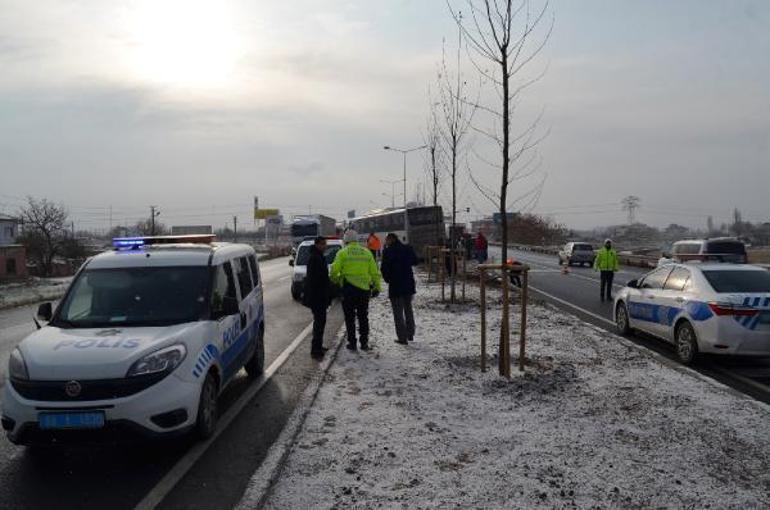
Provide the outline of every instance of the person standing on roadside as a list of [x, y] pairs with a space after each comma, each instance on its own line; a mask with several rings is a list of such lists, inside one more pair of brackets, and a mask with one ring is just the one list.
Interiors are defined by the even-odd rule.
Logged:
[[415, 329], [415, 323], [412, 304], [413, 296], [416, 292], [416, 286], [412, 268], [417, 264], [417, 257], [412, 247], [401, 243], [396, 234], [390, 232], [386, 237], [386, 246], [383, 252], [381, 269], [383, 278], [388, 284], [388, 293], [393, 312], [397, 338], [396, 343], [405, 344], [414, 339]]
[[342, 302], [347, 334], [347, 348], [355, 351], [357, 347], [356, 336], [356, 318], [358, 321], [360, 345], [362, 350], [369, 350], [369, 330], [368, 313], [369, 299], [378, 295], [381, 289], [380, 273], [371, 251], [359, 245], [357, 241], [358, 235], [355, 230], [348, 230], [344, 235], [345, 247], [338, 252], [332, 265], [330, 277], [332, 282], [341, 287]]
[[382, 248], [381, 242], [379, 238], [373, 230], [369, 235], [367, 239], [367, 248], [371, 251], [376, 261], [377, 261], [379, 253]]
[[600, 291], [601, 301], [613, 301], [612, 292], [614, 275], [619, 269], [619, 265], [617, 253], [613, 247], [611, 239], [606, 239], [603, 247], [597, 253], [594, 262], [594, 270], [600, 272]]
[[488, 255], [488, 243], [485, 237], [482, 232], [479, 232], [475, 241], [475, 248], [477, 260], [479, 263], [483, 263], [487, 261]]
[[323, 345], [323, 340], [327, 315], [327, 309], [331, 300], [329, 270], [325, 256], [327, 243], [325, 237], [316, 237], [314, 244], [310, 250], [310, 256], [307, 266], [307, 272], [304, 285], [304, 291], [303, 304], [312, 310], [313, 316], [313, 333], [311, 345], [311, 356], [316, 359], [321, 359], [327, 350]]

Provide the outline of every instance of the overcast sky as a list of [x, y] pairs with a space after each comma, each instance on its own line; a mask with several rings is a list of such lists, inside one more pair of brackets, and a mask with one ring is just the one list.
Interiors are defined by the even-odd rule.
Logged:
[[[390, 187], [380, 180], [401, 178], [401, 155], [381, 149], [386, 144], [402, 147], [419, 146], [444, 36], [450, 49], [458, 37], [443, 0], [294, 0], [290, 2], [242, 0], [0, 0], [0, 212], [13, 212], [26, 194], [66, 203], [79, 228], [107, 227], [111, 205], [114, 224], [146, 218], [150, 204], [159, 205], [165, 224], [230, 223], [234, 213], [247, 225], [254, 194], [263, 207], [277, 207], [287, 216], [311, 210], [341, 218], [348, 208], [360, 211], [390, 204]], [[630, 193], [642, 197], [639, 219], [659, 226], [674, 222], [703, 227], [709, 214], [719, 223], [728, 221], [732, 207], [742, 208], [745, 219], [770, 221], [770, 3], [758, 0], [692, 1], [557, 0], [551, 3], [556, 27], [533, 72], [548, 66], [546, 77], [523, 98], [520, 124], [543, 110], [543, 128], [551, 131], [540, 147], [545, 188], [535, 210], [575, 228], [624, 222], [619, 200]], [[459, 208], [471, 207], [468, 219], [491, 212], [493, 207], [462, 176]], [[409, 157], [409, 196], [425, 178], [423, 156], [416, 152]], [[494, 183], [496, 174], [470, 156], [468, 164], [482, 182]], [[472, 69], [465, 63], [467, 78], [473, 83]]]

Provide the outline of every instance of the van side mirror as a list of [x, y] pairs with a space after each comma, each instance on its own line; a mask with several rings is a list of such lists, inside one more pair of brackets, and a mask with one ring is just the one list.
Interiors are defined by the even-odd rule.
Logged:
[[630, 280], [627, 284], [627, 287], [636, 289], [637, 287], [638, 289], [638, 280], [636, 279], [632, 279], [634, 280]]
[[53, 313], [52, 302], [47, 302], [39, 305], [37, 313], [37, 319], [48, 322], [51, 320]]

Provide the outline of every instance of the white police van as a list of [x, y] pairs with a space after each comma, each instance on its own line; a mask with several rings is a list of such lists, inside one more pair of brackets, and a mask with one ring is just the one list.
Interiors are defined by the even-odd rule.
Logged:
[[145, 436], [165, 436], [193, 431], [201, 437], [210, 436], [216, 428], [218, 396], [243, 366], [251, 378], [264, 371], [264, 322], [263, 291], [255, 251], [248, 245], [214, 243], [214, 236], [170, 236], [162, 237], [114, 239], [115, 250], [92, 257], [82, 267], [54, 312], [50, 303], [39, 306], [38, 318], [48, 323], [24, 339], [11, 354], [3, 398], [2, 425], [11, 441], [20, 445], [75, 440], [121, 439], [136, 431]]

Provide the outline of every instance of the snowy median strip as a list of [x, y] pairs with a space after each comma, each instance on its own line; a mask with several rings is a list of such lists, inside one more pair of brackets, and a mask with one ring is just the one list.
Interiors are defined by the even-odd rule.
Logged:
[[[396, 345], [388, 300], [373, 299], [371, 313], [373, 352], [340, 351], [300, 428], [287, 436], [278, 477], [276, 471], [246, 492], [239, 508], [350, 508], [390, 507], [429, 508], [460, 507], [674, 507], [757, 508], [770, 506], [770, 408], [668, 366], [643, 351], [632, 349], [618, 337], [546, 306], [531, 305], [528, 332], [528, 366], [524, 375], [514, 368], [512, 381], [501, 380], [493, 371], [479, 372], [479, 332], [477, 304], [458, 305], [450, 309], [438, 302], [438, 289], [421, 287], [415, 301], [418, 326], [416, 342], [407, 346]], [[499, 295], [490, 300], [491, 339], [499, 326]], [[477, 289], [468, 287], [470, 297], [477, 300]]]

